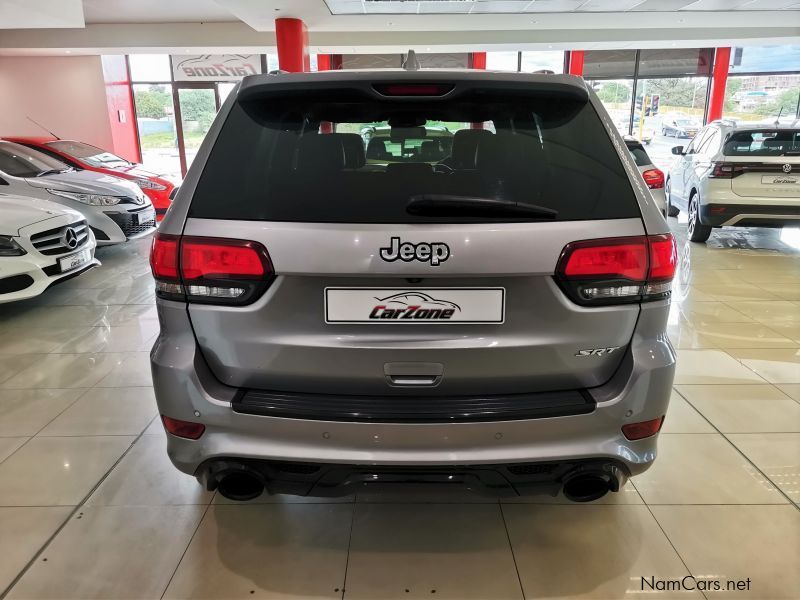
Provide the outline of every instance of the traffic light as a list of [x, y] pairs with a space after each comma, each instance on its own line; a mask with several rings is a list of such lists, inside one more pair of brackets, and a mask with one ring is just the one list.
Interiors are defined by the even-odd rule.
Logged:
[[659, 106], [660, 96], [658, 95], [653, 95], [651, 99], [651, 103], [650, 112], [651, 115], [657, 115], [659, 110]]

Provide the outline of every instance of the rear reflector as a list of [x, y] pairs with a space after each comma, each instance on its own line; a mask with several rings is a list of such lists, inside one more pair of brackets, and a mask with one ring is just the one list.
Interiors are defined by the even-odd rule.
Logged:
[[570, 243], [563, 249], [556, 271], [556, 279], [567, 294], [578, 304], [609, 304], [658, 299], [668, 297], [671, 289], [671, 281], [677, 268], [677, 251], [672, 234], [589, 240]]
[[384, 96], [443, 96], [453, 90], [454, 86], [450, 84], [377, 84], [373, 86], [378, 93]]
[[659, 418], [637, 423], [627, 424], [622, 427], [622, 431], [626, 438], [631, 441], [646, 438], [654, 435], [660, 431], [664, 420], [663, 416], [659, 417]]
[[195, 440], [200, 438], [204, 432], [205, 426], [198, 423], [189, 422], [171, 418], [161, 414], [162, 422], [167, 432], [177, 437]]
[[269, 285], [275, 276], [265, 247], [257, 242], [223, 238], [210, 238], [194, 236], [175, 236], [157, 233], [154, 239], [151, 254], [151, 267], [156, 283], [157, 296], [168, 299], [220, 304], [246, 304], [255, 300]]
[[656, 168], [645, 170], [642, 174], [643, 178], [650, 189], [660, 189], [664, 188], [665, 178], [663, 172]]

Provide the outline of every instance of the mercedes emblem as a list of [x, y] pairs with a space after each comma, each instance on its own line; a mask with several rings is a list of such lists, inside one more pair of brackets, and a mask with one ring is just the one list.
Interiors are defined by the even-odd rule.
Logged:
[[62, 239], [63, 244], [68, 248], [73, 249], [77, 247], [78, 243], [78, 238], [77, 234], [73, 228], [67, 227], [63, 234]]

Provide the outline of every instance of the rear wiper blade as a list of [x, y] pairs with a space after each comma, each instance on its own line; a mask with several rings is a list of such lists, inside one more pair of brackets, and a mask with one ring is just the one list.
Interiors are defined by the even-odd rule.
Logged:
[[549, 219], [557, 218], [558, 211], [546, 207], [529, 204], [513, 202], [488, 198], [443, 194], [422, 194], [411, 197], [406, 207], [406, 212], [413, 215], [446, 217], [453, 216], [476, 217], [533, 217]]

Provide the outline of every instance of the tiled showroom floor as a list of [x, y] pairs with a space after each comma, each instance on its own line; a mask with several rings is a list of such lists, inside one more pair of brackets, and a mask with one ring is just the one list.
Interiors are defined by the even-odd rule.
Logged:
[[655, 466], [621, 492], [589, 506], [543, 497], [499, 502], [464, 495], [412, 496], [362, 496], [333, 503], [282, 496], [234, 505], [201, 490], [192, 478], [179, 474], [168, 462], [150, 382], [148, 352], [158, 328], [147, 261], [148, 240], [98, 251], [105, 266], [53, 289], [36, 301], [0, 306], [0, 589], [10, 598], [524, 598], [703, 598], [702, 593], [642, 591], [641, 578], [676, 579], [690, 573], [700, 580], [750, 579], [750, 592], [705, 593], [705, 597], [800, 598], [800, 392], [800, 250], [780, 241], [779, 231], [741, 230], [713, 234], [709, 247], [685, 244], [685, 225], [670, 220], [679, 235], [683, 267], [669, 330], [680, 357], [673, 397]]

